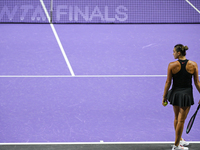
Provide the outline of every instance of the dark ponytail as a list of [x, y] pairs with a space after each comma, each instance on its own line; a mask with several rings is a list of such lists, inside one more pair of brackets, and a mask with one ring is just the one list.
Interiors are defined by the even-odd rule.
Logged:
[[176, 51], [181, 53], [182, 56], [185, 56], [186, 54], [186, 50], [188, 50], [188, 46], [185, 46], [181, 44], [176, 44], [178, 45], [174, 45], [176, 46], [174, 47]]

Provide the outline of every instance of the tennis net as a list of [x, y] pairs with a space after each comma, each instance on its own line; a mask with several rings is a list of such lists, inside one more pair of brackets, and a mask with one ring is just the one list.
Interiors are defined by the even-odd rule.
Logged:
[[49, 23], [51, 19], [53, 23], [114, 23], [166, 23], [200, 23], [200, 0], [0, 0], [0, 23]]

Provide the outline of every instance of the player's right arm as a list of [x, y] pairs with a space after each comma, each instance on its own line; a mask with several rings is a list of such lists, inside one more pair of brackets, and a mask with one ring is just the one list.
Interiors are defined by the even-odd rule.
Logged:
[[173, 63], [169, 63], [167, 73], [167, 77], [164, 88], [163, 100], [162, 101], [163, 107], [164, 105], [165, 107], [164, 102], [167, 102], [167, 97], [166, 99], [167, 93], [171, 85], [172, 75], [172, 71]]
[[200, 85], [198, 73], [198, 67], [195, 61], [194, 64], [194, 83], [196, 87], [200, 94]]

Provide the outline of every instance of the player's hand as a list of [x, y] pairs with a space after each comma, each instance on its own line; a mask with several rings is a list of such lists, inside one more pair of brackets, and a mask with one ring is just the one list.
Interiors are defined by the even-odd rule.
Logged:
[[163, 106], [167, 106], [166, 105], [165, 103], [167, 102], [167, 99], [166, 98], [163, 98], [162, 103]]
[[200, 99], [199, 102], [198, 104], [200, 104]]

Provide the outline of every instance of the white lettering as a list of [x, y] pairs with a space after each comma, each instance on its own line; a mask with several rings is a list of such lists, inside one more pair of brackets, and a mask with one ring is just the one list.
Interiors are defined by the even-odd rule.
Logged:
[[[35, 19], [37, 19], [37, 21], [40, 21], [42, 16], [42, 19], [44, 22], [46, 19], [44, 12], [43, 12], [43, 9], [38, 5], [34, 12], [33, 15], [31, 18], [34, 21]], [[38, 16], [38, 15], [40, 15]], [[39, 16], [41, 16], [39, 17]]]
[[73, 21], [73, 7], [71, 6], [69, 6], [69, 21]]
[[78, 21], [78, 14], [79, 14], [86, 20], [84, 21], [88, 21], [89, 17], [89, 8], [87, 5], [85, 8], [85, 14], [78, 8], [80, 7], [75, 6], [75, 10], [74, 14], [75, 12], [74, 16], [74, 20], [77, 21]]
[[105, 6], [105, 20], [109, 22], [114, 22], [115, 20], [115, 18], [109, 18], [109, 13], [108, 6]]
[[58, 5], [57, 8], [57, 13], [56, 17], [57, 21], [60, 21], [61, 15], [66, 15], [68, 13], [66, 12], [61, 12], [62, 9], [68, 9], [68, 6], [66, 5]]
[[[121, 5], [116, 8], [117, 15], [116, 13], [115, 17], [117, 20], [122, 22], [127, 20], [128, 18], [128, 16], [126, 12], [122, 12], [120, 11], [121, 9], [125, 11], [127, 11], [129, 10], [125, 7]], [[120, 17], [122, 14], [123, 17], [122, 18]], [[120, 15], [120, 16], [119, 17], [119, 15]]]
[[96, 6], [93, 11], [91, 17], [90, 15], [89, 21], [93, 21], [91, 20], [95, 17], [100, 17], [102, 22], [103, 21], [104, 21], [103, 15], [102, 14], [99, 8], [97, 7], [99, 6]]
[[[110, 22], [114, 22], [118, 21], [123, 22], [127, 20], [128, 18], [128, 12], [127, 14], [128, 9], [124, 6], [123, 5], [119, 5], [119, 6], [114, 8], [110, 6], [99, 7], [97, 6], [94, 7], [90, 6], [85, 6], [80, 7], [75, 5], [76, 6], [66, 5], [57, 5], [56, 7], [56, 11], [54, 12], [56, 17], [56, 21], [59, 23], [60, 21], [64, 22], [71, 21], [79, 21], [83, 22], [84, 21], [89, 22], [87, 21], [97, 22], [99, 19], [99, 22], [103, 21]], [[23, 22], [28, 15], [32, 15], [30, 19], [33, 21], [45, 21], [47, 18], [41, 5], [36, 6], [36, 7], [32, 5], [22, 5], [19, 7], [17, 5], [11, 8], [5, 5], [0, 12], [0, 20], [8, 18], [8, 21], [16, 20], [16, 22], [19, 18]], [[34, 12], [31, 14], [29, 13]], [[104, 8], [104, 13], [103, 11]]]
[[18, 6], [15, 6], [12, 11], [13, 12], [9, 11], [9, 10], [7, 6], [4, 6], [0, 14], [0, 21], [3, 17], [5, 13], [7, 15], [9, 20], [12, 21], [18, 9]]
[[22, 22], [25, 18], [29, 10], [29, 9], [33, 9], [34, 7], [31, 5], [22, 5], [20, 9], [21, 9], [25, 10], [23, 11], [21, 17], [20, 15], [20, 20], [22, 20]]

